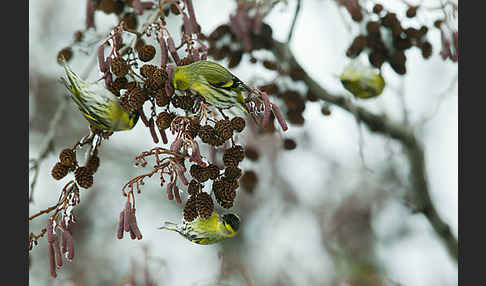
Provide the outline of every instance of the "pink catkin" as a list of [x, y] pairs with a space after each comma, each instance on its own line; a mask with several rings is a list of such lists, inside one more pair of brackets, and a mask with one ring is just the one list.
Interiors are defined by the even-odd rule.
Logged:
[[257, 12], [253, 20], [253, 23], [252, 28], [254, 33], [256, 34], [260, 34], [262, 25], [262, 21], [263, 15], [257, 11]]
[[[172, 91], [170, 86], [169, 81], [166, 81], [164, 89], [165, 89], [166, 93], [166, 95], [170, 98], [172, 95]], [[169, 79], [171, 78], [170, 76]]]
[[147, 1], [143, 1], [145, 2], [141, 2], [141, 5], [144, 10], [151, 9], [153, 6], [153, 2]]
[[130, 237], [132, 240], [136, 239], [136, 235], [132, 228], [129, 229]]
[[133, 7], [135, 11], [138, 15], [142, 15], [143, 14], [143, 10], [144, 8], [141, 2], [139, 1], [141, 0], [133, 0], [132, 3]]
[[172, 190], [174, 186], [174, 183], [173, 182], [169, 182], [168, 186], [167, 184], [167, 190], [166, 188], [167, 195], [169, 200], [173, 200], [174, 198], [173, 192]]
[[198, 32], [198, 26], [197, 22], [193, 5], [192, 0], [186, 0], [184, 1], [185, 3], [190, 17], [190, 21], [193, 26], [193, 30], [194, 32]]
[[118, 225], [117, 232], [117, 237], [118, 239], [122, 239], [123, 238], [124, 230], [124, 211], [120, 212]]
[[284, 132], [285, 131], [289, 128], [288, 127], [284, 117], [281, 112], [278, 106], [272, 104], [272, 109], [273, 113], [277, 119], [279, 123], [279, 124], [282, 128]]
[[192, 147], [192, 151], [190, 159], [189, 158], [190, 162], [194, 162], [203, 167], [206, 166], [206, 163], [202, 161], [202, 157], [201, 156], [199, 146], [197, 142], [195, 140], [191, 140]]
[[[104, 44], [102, 44], [98, 49], [98, 62], [99, 68], [102, 73], [106, 72], [107, 68], [105, 63], [104, 54]], [[90, 1], [92, 0], [87, 0]]]
[[[140, 116], [140, 118], [146, 127], [149, 127], [149, 122], [146, 117], [144, 111], [143, 113], [143, 108], [140, 108], [138, 111], [138, 112]], [[133, 96], [131, 95], [134, 91], [132, 90], [129, 96]]]
[[172, 57], [178, 66], [179, 64], [180, 66], [181, 61], [177, 53], [177, 51], [175, 47], [175, 44], [171, 36], [169, 34], [167, 40], [168, 47]]
[[130, 202], [127, 201], [125, 207], [123, 211], [124, 215], [124, 231], [127, 232], [130, 230], [129, 224], [130, 220], [130, 213], [131, 207]]
[[192, 25], [189, 19], [185, 13], [183, 13], [183, 23], [184, 31], [187, 35], [191, 36], [194, 33]]
[[264, 115], [262, 123], [262, 127], [266, 127], [269, 121], [270, 116], [271, 112], [271, 104], [267, 94], [265, 92], [261, 92], [259, 96], [263, 99], [265, 108], [264, 109]]
[[53, 232], [53, 218], [51, 217], [49, 217], [46, 223], [47, 236], [48, 242], [48, 243], [52, 243], [54, 242], [56, 238], [56, 234], [54, 233]]
[[170, 147], [170, 151], [172, 151], [178, 153], [182, 145], [183, 140], [178, 136], [173, 142]]
[[189, 184], [187, 178], [185, 176], [184, 171], [185, 173], [185, 168], [183, 166], [179, 165], [177, 165], [176, 170], [178, 177], [184, 185], [188, 185]]
[[106, 71], [108, 72], [105, 72], [104, 81], [105, 79], [105, 84], [108, 88], [109, 85], [111, 85], [112, 81], [112, 75], [110, 71]]
[[149, 129], [153, 140], [156, 145], [159, 141], [158, 137], [155, 131], [154, 122], [153, 118], [150, 118], [149, 123], [148, 121], [149, 127]]
[[[74, 241], [70, 232], [66, 230], [62, 232], [62, 234], [65, 238], [67, 250], [67, 257], [68, 261], [71, 261], [74, 257]], [[65, 253], [64, 250], [63, 253]]]
[[130, 226], [131, 232], [133, 232], [138, 240], [141, 240], [143, 236], [142, 235], [138, 227], [135, 214], [135, 210], [133, 209], [130, 216]]
[[168, 142], [167, 136], [164, 129], [160, 129], [159, 127], [159, 132], [162, 139], [162, 142], [165, 144], [169, 143]]
[[87, 1], [86, 14], [86, 20], [85, 25], [86, 23], [86, 29], [95, 28], [94, 15], [96, 8], [95, 1], [91, 0], [85, 0]]
[[52, 243], [51, 244], [53, 247], [55, 254], [55, 258], [57, 267], [59, 268], [63, 265], [61, 252], [59, 244], [58, 238], [56, 235], [55, 241]]
[[161, 48], [161, 68], [164, 69], [166, 68], [168, 56], [167, 47], [165, 40], [162, 33], [161, 33], [159, 37], [158, 36], [158, 41]]
[[180, 196], [179, 190], [177, 186], [174, 186], [173, 191], [175, 195], [176, 203], [181, 204], [182, 202]]
[[49, 261], [50, 273], [51, 277], [56, 278], [57, 276], [55, 262], [55, 258], [53, 245], [50, 243], [48, 243], [48, 257]]

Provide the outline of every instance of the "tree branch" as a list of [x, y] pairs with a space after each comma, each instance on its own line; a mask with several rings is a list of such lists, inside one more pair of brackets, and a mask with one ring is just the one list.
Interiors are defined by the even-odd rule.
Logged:
[[298, 15], [300, 11], [301, 5], [301, 0], [298, 0], [295, 12], [290, 29], [287, 40], [287, 42], [288, 44], [291, 40], [293, 33], [295, 25]]
[[428, 220], [436, 233], [441, 239], [445, 245], [451, 257], [457, 262], [458, 258], [458, 241], [452, 233], [449, 227], [438, 214], [431, 200], [430, 196], [428, 183], [426, 177], [424, 150], [422, 145], [415, 136], [413, 131], [408, 125], [396, 123], [391, 121], [385, 117], [374, 114], [363, 108], [355, 105], [343, 96], [335, 95], [331, 94], [326, 90], [306, 73], [296, 60], [288, 45], [274, 40], [272, 47], [272, 51], [279, 62], [287, 62], [291, 68], [297, 68], [302, 70], [302, 80], [310, 89], [312, 93], [322, 100], [336, 105], [354, 115], [358, 120], [362, 122], [373, 132], [388, 136], [396, 140], [402, 144], [406, 152], [406, 155], [410, 163], [410, 179], [414, 196], [415, 211], [422, 213]]

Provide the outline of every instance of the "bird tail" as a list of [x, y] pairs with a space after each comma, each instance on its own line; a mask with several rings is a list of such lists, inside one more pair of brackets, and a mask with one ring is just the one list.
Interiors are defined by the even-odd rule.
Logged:
[[165, 229], [167, 230], [179, 232], [179, 230], [177, 228], [177, 224], [167, 221], [165, 223], [164, 221], [164, 226], [159, 227], [158, 229]]
[[62, 55], [60, 59], [60, 60], [65, 70], [66, 76], [67, 76], [67, 80], [64, 78], [60, 78], [64, 81], [63, 82], [68, 89], [71, 89], [73, 94], [80, 94], [81, 89], [81, 85], [83, 81], [79, 76], [75, 74], [67, 63], [64, 57]]

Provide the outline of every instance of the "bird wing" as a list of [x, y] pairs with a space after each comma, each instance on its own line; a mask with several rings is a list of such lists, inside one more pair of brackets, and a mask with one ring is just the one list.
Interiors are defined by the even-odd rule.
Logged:
[[250, 90], [244, 83], [225, 68], [219, 64], [208, 62], [209, 63], [199, 68], [198, 73], [206, 79], [208, 83], [215, 87], [229, 90], [237, 88], [237, 89], [242, 88], [248, 90]]

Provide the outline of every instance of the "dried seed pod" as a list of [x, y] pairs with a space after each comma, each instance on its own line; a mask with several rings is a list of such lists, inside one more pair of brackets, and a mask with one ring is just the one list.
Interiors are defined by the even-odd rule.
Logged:
[[243, 54], [243, 50], [240, 49], [240, 50], [235, 51], [230, 53], [230, 57], [228, 65], [229, 69], [234, 68], [241, 62]]
[[272, 70], [277, 71], [279, 68], [278, 64], [274, 61], [266, 60], [265, 59], [262, 63], [264, 67], [268, 69], [268, 70]]
[[375, 4], [373, 8], [373, 12], [376, 14], [378, 14], [383, 10], [383, 6], [380, 4]]
[[163, 86], [163, 82], [158, 80], [157, 78], [153, 77], [148, 77], [144, 82], [144, 87], [153, 90], [157, 90], [162, 88]]
[[[380, 33], [380, 23], [375, 21], [369, 21], [366, 27], [368, 34], [376, 34]], [[364, 45], [363, 46], [364, 48]]]
[[233, 130], [232, 125], [229, 120], [225, 119], [221, 120], [220, 120], [215, 123], [214, 129], [217, 135], [226, 141], [227, 140], [231, 138], [233, 134]]
[[88, 160], [86, 164], [86, 168], [91, 172], [91, 174], [97, 173], [96, 172], [99, 166], [100, 162], [100, 160], [96, 153], [92, 155], [91, 155]]
[[122, 18], [122, 21], [124, 21], [126, 27], [130, 29], [135, 30], [137, 27], [138, 23], [137, 16], [134, 14], [136, 13], [128, 12], [130, 13], [125, 13]]
[[160, 88], [162, 89], [158, 89], [155, 93], [154, 96], [156, 104], [161, 107], [168, 105], [170, 101], [170, 98], [166, 95], [165, 90], [165, 89]]
[[231, 128], [236, 131], [238, 132], [242, 132], [244, 130], [246, 123], [244, 119], [240, 117], [234, 117], [231, 121]]
[[121, 77], [125, 76], [128, 72], [129, 70], [129, 66], [125, 60], [121, 57], [115, 57], [111, 62], [111, 66], [110, 64], [111, 70], [116, 76]]
[[131, 92], [130, 91], [130, 95], [128, 101], [130, 105], [134, 110], [138, 110], [142, 108], [144, 106], [143, 105], [148, 98], [145, 93], [144, 90], [140, 89], [138, 89]]
[[59, 155], [59, 157], [60, 163], [61, 163], [66, 166], [69, 167], [73, 166], [77, 161], [76, 158], [76, 153], [71, 149], [67, 148], [67, 149], [62, 150]]
[[243, 149], [240, 145], [236, 145], [224, 151], [223, 160], [225, 166], [237, 166], [244, 158], [244, 153]]
[[190, 196], [186, 203], [186, 204], [183, 211], [184, 215], [184, 220], [189, 222], [195, 220], [193, 219], [197, 218], [198, 214], [196, 207], [197, 202], [196, 197], [197, 196]]
[[412, 18], [416, 16], [417, 8], [418, 10], [419, 6], [412, 6], [408, 8], [406, 12], [406, 16], [409, 18]]
[[225, 177], [232, 180], [233, 179], [237, 179], [242, 176], [242, 171], [240, 168], [236, 167], [227, 167], [225, 170], [225, 174], [224, 172]]
[[198, 119], [197, 118], [193, 118], [188, 125], [186, 130], [190, 136], [194, 139], [197, 137], [200, 127], [201, 127]]
[[213, 212], [214, 206], [213, 200], [209, 194], [204, 192], [201, 192], [196, 195], [196, 207], [197, 211], [202, 218], [209, 218]]
[[296, 147], [297, 146], [295, 141], [293, 139], [287, 138], [286, 138], [283, 143], [283, 145], [284, 149], [289, 150], [294, 150]]
[[65, 61], [67, 62], [72, 58], [73, 54], [72, 48], [70, 47], [66, 47], [64, 48], [58, 52], [57, 57], [57, 61], [61, 66], [62, 62], [61, 60], [64, 56]]
[[70, 167], [66, 166], [60, 162], [57, 162], [54, 166], [51, 171], [51, 174], [54, 179], [59, 180], [65, 177], [67, 174], [69, 170], [69, 168]]
[[182, 96], [181, 99], [180, 108], [190, 111], [193, 107], [195, 102], [193, 97], [186, 95], [187, 96]]
[[157, 67], [154, 65], [149, 64], [145, 64], [140, 68], [140, 72], [143, 77], [147, 78], [151, 77], [153, 73], [157, 70]]
[[247, 170], [243, 175], [240, 180], [240, 182], [243, 188], [249, 192], [253, 192], [253, 191], [256, 186], [258, 182], [258, 178], [257, 174], [253, 171], [251, 170]]
[[127, 87], [128, 82], [127, 78], [123, 77], [117, 77], [112, 83], [111, 85], [112, 87], [115, 91], [118, 96], [121, 89], [126, 89]]
[[144, 62], [147, 62], [153, 59], [155, 55], [156, 51], [154, 46], [149, 44], [143, 46], [138, 49], [137, 50], [139, 59]]
[[223, 36], [227, 34], [231, 34], [231, 29], [228, 25], [224, 24], [219, 26], [209, 35], [209, 40], [212, 41], [216, 41], [223, 37]]
[[76, 31], [74, 34], [74, 41], [77, 43], [82, 41], [84, 37], [83, 31]]
[[201, 139], [204, 143], [210, 144], [213, 140], [216, 135], [216, 133], [213, 127], [209, 125], [205, 125], [200, 127], [198, 134]]
[[178, 96], [178, 95], [176, 96], [172, 96], [170, 99], [170, 100], [172, 104], [175, 108], [181, 108], [182, 106], [182, 96]]
[[172, 121], [174, 117], [174, 114], [164, 111], [160, 113], [159, 114], [157, 118], [156, 123], [159, 129], [165, 129], [169, 128]]
[[193, 196], [201, 191], [202, 187], [202, 184], [201, 184], [197, 181], [194, 179], [189, 183], [187, 191], [189, 195]]
[[90, 171], [87, 167], [79, 167], [75, 172], [75, 177], [76, 181], [79, 185], [81, 187], [86, 189], [92, 186], [93, 182], [93, 177]]
[[426, 59], [430, 58], [430, 57], [432, 54], [432, 44], [431, 46], [430, 42], [425, 42], [420, 45], [420, 46], [422, 53], [423, 58]]
[[196, 180], [200, 182], [204, 182], [208, 180], [209, 178], [209, 174], [208, 170], [204, 167], [199, 166], [198, 164], [193, 164], [195, 165], [191, 165], [190, 169], [190, 173], [192, 177]]
[[259, 153], [255, 148], [247, 146], [245, 149], [245, 157], [252, 161], [257, 161], [259, 158]]
[[216, 165], [213, 164], [209, 164], [206, 168], [210, 179], [215, 180], [219, 175], [220, 170], [219, 169]]
[[[228, 199], [232, 197], [232, 194], [227, 194], [232, 191], [228, 188], [223, 180], [218, 180], [213, 182], [212, 190], [219, 205], [224, 208], [231, 208], [233, 205], [233, 201], [234, 200]], [[236, 192], [235, 195], [236, 197]]]
[[368, 57], [371, 64], [376, 67], [379, 68], [380, 68], [385, 61], [386, 59], [385, 55], [382, 54], [382, 53], [375, 51], [370, 52], [370, 53]]
[[260, 90], [267, 93], [267, 94], [271, 94], [276, 95], [280, 92], [279, 87], [277, 84], [273, 83], [270, 83], [259, 87]]

